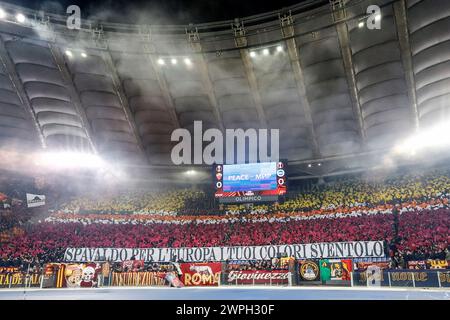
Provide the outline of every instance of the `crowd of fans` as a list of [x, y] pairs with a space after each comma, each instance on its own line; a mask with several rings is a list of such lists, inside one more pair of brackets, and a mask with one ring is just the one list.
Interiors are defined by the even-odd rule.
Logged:
[[317, 186], [312, 190], [305, 192], [289, 192], [284, 202], [270, 205], [257, 205], [250, 207], [243, 205], [236, 205], [220, 206], [214, 201], [213, 192], [197, 189], [161, 190], [142, 190], [100, 191], [73, 198], [60, 205], [60, 211], [67, 213], [123, 215], [127, 214], [148, 215], [219, 215], [224, 214], [233, 215], [245, 213], [249, 214], [268, 213], [286, 213], [339, 210], [346, 210], [361, 207], [370, 209], [377, 208], [381, 205], [392, 205], [415, 201], [420, 203], [450, 195], [450, 172], [442, 170], [434, 172], [407, 174], [395, 177], [364, 180], [365, 179], [348, 178]]
[[437, 259], [448, 258], [450, 211], [448, 204], [450, 196], [450, 174], [442, 172], [408, 175], [376, 181], [344, 180], [317, 187], [313, 190], [292, 194], [282, 203], [270, 205], [214, 207], [213, 196], [205, 191], [192, 189], [148, 191], [124, 191], [80, 196], [67, 201], [43, 221], [24, 225], [22, 233], [16, 234], [9, 240], [0, 244], [0, 265], [30, 265], [61, 261], [66, 247], [191, 247], [288, 244], [368, 240], [383, 240], [396, 266], [401, 266], [410, 260]]
[[90, 193], [70, 200], [65, 203], [61, 204], [61, 211], [68, 213], [97, 214], [145, 214], [174, 215], [178, 213], [186, 214], [199, 212], [204, 205], [202, 205], [207, 199], [205, 192], [201, 190], [181, 189], [177, 190], [126, 190], [111, 192]]
[[30, 226], [25, 234], [16, 237], [9, 243], [1, 245], [2, 258], [19, 259], [25, 255], [29, 255], [45, 259], [58, 261], [62, 258], [54, 256], [63, 252], [64, 248], [74, 247], [182, 247], [221, 246], [287, 244], [341, 241], [372, 240], [385, 240], [389, 241], [393, 238], [392, 223], [392, 215], [380, 214], [378, 215], [365, 215], [358, 217], [323, 219], [318, 220], [313, 223], [304, 221], [251, 223], [245, 222], [224, 223], [213, 225], [192, 223], [183, 225], [167, 224], [141, 225], [123, 224], [94, 224], [84, 225], [80, 223], [68, 223], [64, 224], [46, 223], [35, 224]]

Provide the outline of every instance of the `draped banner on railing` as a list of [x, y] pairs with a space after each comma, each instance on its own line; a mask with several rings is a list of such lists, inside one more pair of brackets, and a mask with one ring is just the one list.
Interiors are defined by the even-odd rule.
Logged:
[[166, 273], [162, 272], [120, 272], [122, 273], [112, 272], [112, 281], [111, 285], [114, 286], [164, 286]]
[[340, 242], [284, 245], [252, 246], [218, 247], [176, 248], [67, 248], [63, 259], [68, 262], [103, 261], [110, 261], [117, 262], [129, 260], [134, 256], [138, 260], [164, 262], [179, 260], [190, 262], [215, 261], [236, 260], [267, 260], [282, 255], [292, 256], [298, 259], [331, 258], [379, 257], [384, 257], [384, 246], [382, 241], [355, 241], [351, 242]]

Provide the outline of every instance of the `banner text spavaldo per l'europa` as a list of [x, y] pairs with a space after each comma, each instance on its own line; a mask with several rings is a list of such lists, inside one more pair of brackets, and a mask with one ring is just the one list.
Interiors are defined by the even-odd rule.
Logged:
[[164, 262], [179, 260], [190, 262], [238, 260], [268, 260], [283, 254], [300, 259], [341, 258], [384, 257], [384, 246], [383, 241], [355, 241], [351, 242], [340, 242], [284, 245], [252, 246], [217, 247], [175, 248], [67, 248], [63, 259], [68, 262], [82, 262], [105, 261], [119, 262], [129, 260], [134, 256], [137, 260]]

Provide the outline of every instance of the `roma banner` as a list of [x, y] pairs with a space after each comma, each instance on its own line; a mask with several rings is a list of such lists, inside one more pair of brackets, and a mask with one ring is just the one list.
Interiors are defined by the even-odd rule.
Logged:
[[310, 260], [306, 260], [304, 261], [299, 261], [299, 270], [300, 280], [303, 281], [319, 281], [320, 279], [320, 275], [319, 264], [315, 261]]
[[240, 260], [270, 260], [279, 256], [285, 256], [292, 257], [296, 259], [341, 258], [384, 257], [384, 246], [383, 241], [354, 241], [352, 242], [338, 242], [282, 245], [254, 246], [216, 247], [170, 248], [67, 248], [64, 257], [64, 261], [69, 262], [79, 262], [102, 261], [120, 262], [128, 260], [135, 256], [136, 260], [143, 260], [146, 262], [169, 262], [177, 259], [189, 262]]
[[111, 285], [114, 286], [165, 286], [165, 281], [166, 273], [162, 272], [112, 272], [112, 280]]
[[288, 278], [289, 274], [287, 270], [242, 270], [238, 271], [232, 270], [227, 275], [226, 280], [228, 284], [251, 284], [249, 285], [258, 284], [288, 284]]
[[220, 281], [221, 269], [221, 263], [180, 263], [180, 268], [182, 273], [181, 282], [186, 286], [218, 286]]

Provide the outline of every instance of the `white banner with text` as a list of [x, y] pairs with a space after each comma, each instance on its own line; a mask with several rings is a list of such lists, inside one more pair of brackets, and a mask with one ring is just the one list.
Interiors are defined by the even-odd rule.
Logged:
[[354, 241], [350, 242], [341, 242], [302, 244], [280, 245], [252, 246], [217, 247], [173, 248], [67, 248], [64, 255], [64, 260], [68, 262], [87, 262], [108, 261], [117, 262], [129, 260], [133, 257], [137, 260], [143, 260], [147, 262], [168, 262], [181, 260], [187, 262], [218, 261], [233, 260], [266, 260], [285, 255], [294, 257], [298, 259], [346, 258], [379, 257], [385, 257], [383, 241]]

